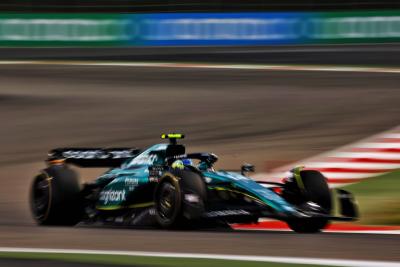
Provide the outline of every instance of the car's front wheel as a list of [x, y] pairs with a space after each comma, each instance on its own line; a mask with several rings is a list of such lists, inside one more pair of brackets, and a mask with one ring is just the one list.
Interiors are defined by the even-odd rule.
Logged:
[[[326, 179], [320, 172], [312, 170], [305, 170], [300, 172], [301, 180], [301, 189], [299, 185], [296, 192], [297, 197], [296, 204], [301, 207], [306, 208], [313, 208], [313, 206], [318, 208], [318, 213], [329, 215], [332, 209], [332, 201], [331, 190], [330, 190]], [[327, 226], [329, 222], [327, 218], [297, 218], [287, 221], [289, 227], [296, 232], [305, 233], [314, 233], [319, 231]]]

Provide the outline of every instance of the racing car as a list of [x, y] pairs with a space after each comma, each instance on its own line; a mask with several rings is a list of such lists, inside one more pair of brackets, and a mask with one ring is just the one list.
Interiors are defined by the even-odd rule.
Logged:
[[[81, 223], [89, 224], [94, 223], [144, 227], [159, 227], [169, 229], [189, 229], [207, 227], [228, 227], [232, 224], [243, 223], [257, 223], [260, 218], [270, 218], [285, 221], [293, 231], [305, 233], [318, 232], [333, 220], [349, 221], [358, 219], [357, 207], [351, 193], [341, 189], [332, 190], [328, 187], [327, 180], [320, 172], [299, 167], [293, 168], [281, 182], [256, 181], [249, 177], [254, 170], [252, 165], [246, 164], [235, 170], [216, 170], [214, 166], [218, 159], [214, 153], [187, 153], [184, 145], [178, 144], [178, 140], [184, 138], [184, 134], [163, 134], [162, 138], [169, 141], [153, 145], [143, 150], [135, 148], [58, 148], [49, 152], [46, 162], [48, 166], [34, 178], [31, 189], [30, 199], [33, 216], [39, 225], [67, 225], [71, 226]], [[76, 168], [107, 168], [106, 172], [90, 182], [81, 183]], [[337, 215], [332, 213], [336, 204]]]

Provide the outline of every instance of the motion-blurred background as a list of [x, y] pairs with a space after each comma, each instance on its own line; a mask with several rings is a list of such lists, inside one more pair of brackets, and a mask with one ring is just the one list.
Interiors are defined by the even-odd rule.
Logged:
[[[157, 142], [160, 132], [185, 132], [190, 150], [212, 151], [220, 156], [220, 167], [236, 167], [245, 162], [254, 163], [261, 178], [279, 167], [289, 165], [399, 126], [400, 75], [400, 2], [383, 0], [200, 0], [72, 0], [66, 1], [32, 0], [4, 1], [0, 4], [0, 224], [5, 234], [3, 245], [50, 244], [45, 238], [38, 241], [34, 236], [16, 237], [16, 226], [33, 227], [28, 205], [29, 184], [35, 172], [42, 167], [47, 151], [55, 147], [78, 146], [128, 146], [143, 147]], [[399, 132], [397, 128], [382, 150], [367, 147], [368, 154], [358, 155], [363, 164], [342, 168], [339, 162], [328, 171], [337, 173], [331, 184], [352, 184], [349, 189], [355, 193], [361, 208], [361, 224], [400, 225], [399, 172], [395, 170], [400, 167]], [[382, 253], [382, 258], [400, 259], [391, 246]], [[88, 246], [71, 239], [66, 239], [70, 246]], [[353, 158], [345, 156], [346, 162], [354, 162]], [[86, 174], [85, 181], [93, 178], [92, 174]], [[60, 239], [55, 246], [66, 246]], [[367, 253], [360, 250], [361, 255], [368, 257]]]

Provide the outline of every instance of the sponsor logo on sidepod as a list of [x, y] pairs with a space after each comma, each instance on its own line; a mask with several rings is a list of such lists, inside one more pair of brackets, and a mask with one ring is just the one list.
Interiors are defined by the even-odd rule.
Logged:
[[126, 192], [123, 190], [106, 190], [108, 191], [104, 191], [100, 192], [100, 197], [99, 199], [105, 203], [103, 204], [107, 204], [110, 202], [116, 202], [125, 201], [126, 199]]

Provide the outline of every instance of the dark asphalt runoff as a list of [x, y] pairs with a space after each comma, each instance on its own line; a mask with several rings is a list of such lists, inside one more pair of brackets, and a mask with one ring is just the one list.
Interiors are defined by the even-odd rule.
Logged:
[[[220, 156], [219, 167], [236, 167], [245, 162], [255, 163], [259, 171], [317, 154], [398, 125], [400, 120], [400, 75], [364, 73], [190, 69], [157, 68], [30, 65], [0, 65], [0, 184], [0, 247], [28, 247], [129, 250], [285, 256], [383, 260], [400, 260], [400, 236], [363, 234], [303, 234], [272, 232], [169, 231], [78, 227], [72, 228], [36, 227], [29, 214], [28, 195], [31, 179], [44, 164], [47, 151], [54, 147], [75, 146], [135, 146], [142, 147], [158, 142], [160, 133], [173, 131], [186, 132], [189, 151], [212, 151]], [[92, 180], [98, 172], [84, 170], [82, 180]]]

